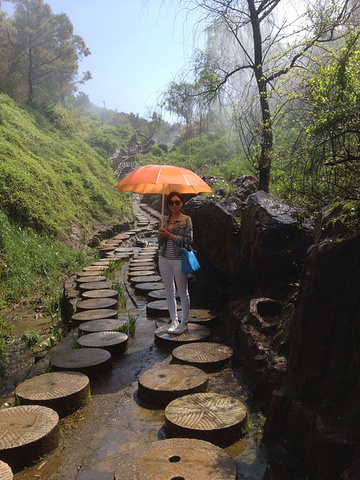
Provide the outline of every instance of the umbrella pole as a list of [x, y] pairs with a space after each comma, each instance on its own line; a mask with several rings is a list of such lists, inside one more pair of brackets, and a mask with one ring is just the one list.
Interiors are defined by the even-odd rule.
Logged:
[[162, 195], [162, 199], [161, 216], [161, 228], [163, 227], [164, 219], [163, 221], [164, 217], [164, 204], [165, 198], [165, 194], [163, 191]]

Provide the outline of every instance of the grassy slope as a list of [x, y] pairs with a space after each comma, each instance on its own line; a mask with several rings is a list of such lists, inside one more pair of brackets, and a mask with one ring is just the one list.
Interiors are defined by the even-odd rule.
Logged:
[[[94, 139], [97, 129], [102, 128], [100, 136], [104, 137], [104, 125], [98, 126], [98, 122], [81, 118], [71, 130], [69, 121], [66, 128], [58, 128], [37, 111], [23, 109], [6, 96], [0, 94], [0, 309], [23, 300], [28, 296], [44, 298], [63, 276], [75, 270], [85, 259], [80, 249], [71, 248], [70, 232], [76, 230], [84, 245], [102, 225], [111, 225], [128, 221], [133, 216], [128, 196], [120, 194], [114, 187], [116, 180], [108, 158], [101, 157], [87, 142]], [[118, 130], [108, 127], [112, 143]], [[123, 142], [119, 136], [119, 146]]]
[[9, 218], [23, 225], [28, 226], [39, 232], [49, 233], [65, 241], [70, 231], [72, 222], [77, 225], [87, 240], [100, 224], [111, 224], [130, 217], [131, 212], [128, 200], [114, 189], [115, 176], [108, 159], [102, 157], [83, 140], [84, 132], [70, 134], [55, 128], [42, 117], [30, 115], [27, 111], [22, 109], [6, 96], [0, 96], [0, 211], [5, 212]]

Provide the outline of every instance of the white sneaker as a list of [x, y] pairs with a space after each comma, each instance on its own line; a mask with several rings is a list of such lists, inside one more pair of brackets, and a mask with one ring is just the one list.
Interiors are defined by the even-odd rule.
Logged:
[[187, 323], [179, 323], [179, 325], [174, 329], [172, 333], [179, 335], [187, 331]]
[[177, 320], [173, 320], [175, 321], [172, 321], [170, 326], [167, 331], [169, 333], [173, 333], [175, 329], [179, 326], [179, 321]]

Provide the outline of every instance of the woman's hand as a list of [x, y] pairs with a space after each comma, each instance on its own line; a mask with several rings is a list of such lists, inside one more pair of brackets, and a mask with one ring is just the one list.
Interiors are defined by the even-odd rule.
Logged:
[[165, 239], [163, 238], [169, 239], [173, 239], [173, 241], [176, 237], [175, 235], [163, 227], [162, 227], [158, 230], [158, 234], [161, 239]]

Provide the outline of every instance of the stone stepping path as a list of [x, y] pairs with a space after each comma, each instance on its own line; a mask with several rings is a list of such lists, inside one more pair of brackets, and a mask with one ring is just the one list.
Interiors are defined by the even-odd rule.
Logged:
[[95, 348], [99, 348], [104, 349], [114, 356], [121, 355], [125, 353], [127, 349], [128, 345], [128, 335], [121, 332], [109, 331], [101, 331], [99, 332], [89, 333], [85, 335], [78, 338], [77, 342], [81, 347], [85, 347], [91, 349]]
[[47, 407], [38, 405], [23, 405], [0, 410], [0, 460], [8, 464], [14, 472], [16, 472], [37, 461], [45, 455], [51, 452], [58, 446], [60, 433], [59, 424], [59, 416], [55, 411]]
[[208, 385], [208, 375], [200, 369], [191, 366], [183, 365], [158, 365], [143, 373], [138, 380], [138, 398], [146, 405], [158, 408], [163, 408], [174, 399], [187, 394], [207, 391]]
[[220, 371], [230, 365], [233, 355], [233, 350], [228, 346], [223, 344], [207, 342], [196, 343], [186, 344], [175, 348], [172, 352], [172, 362], [178, 364], [190, 365], [201, 369], [208, 373]]
[[[147, 316], [152, 317], [169, 317], [169, 312], [166, 300], [156, 300], [154, 301], [148, 302], [146, 306], [146, 312]], [[179, 303], [177, 306], [177, 311], [181, 311], [181, 306]]]
[[53, 371], [74, 371], [82, 373], [88, 376], [91, 380], [101, 376], [111, 370], [112, 365], [111, 362], [111, 354], [106, 350], [99, 348], [81, 348], [79, 349], [67, 349], [54, 354], [50, 358], [50, 365]]
[[84, 322], [83, 324], [79, 325], [78, 330], [83, 334], [110, 331], [116, 331], [126, 323], [126, 320], [114, 319], [102, 319]]
[[93, 320], [102, 319], [114, 318], [118, 316], [118, 311], [114, 309], [102, 308], [104, 309], [98, 309], [88, 310], [80, 312], [75, 313], [71, 318], [71, 323], [72, 327], [78, 327], [81, 323]]
[[118, 300], [115, 298], [92, 298], [90, 299], [86, 299], [78, 301], [76, 305], [76, 308], [78, 312], [97, 309], [116, 309], [118, 304]]
[[241, 401], [236, 398], [220, 394], [207, 392], [209, 393], [197, 393], [186, 395], [176, 399], [169, 403], [165, 410], [165, 430], [168, 437], [195, 438], [207, 441], [224, 448], [234, 443], [241, 438], [247, 433], [248, 425], [248, 412], [246, 407]]
[[[164, 409], [164, 431], [168, 439], [145, 446], [135, 453], [129, 454], [134, 461], [136, 477], [126, 476], [127, 480], [191, 480], [211, 479], [218, 480], [236, 479], [235, 462], [218, 446], [225, 447], [239, 440], [247, 432], [248, 414], [245, 406], [235, 398], [209, 392], [209, 373], [218, 372], [230, 365], [233, 353], [230, 347], [206, 341], [212, 332], [208, 327], [217, 319], [211, 311], [204, 309], [190, 309], [188, 331], [180, 335], [168, 334], [168, 322], [154, 331], [154, 345], [172, 350], [170, 364], [159, 364], [141, 374], [138, 380], [137, 398], [141, 406], [153, 409]], [[59, 417], [65, 416], [86, 404], [90, 397], [90, 382], [103, 376], [112, 369], [112, 358], [126, 353], [129, 340], [127, 335], [117, 330], [129, 320], [130, 310], [118, 312], [117, 305], [119, 293], [103, 273], [112, 262], [119, 261], [119, 268], [127, 262], [128, 283], [137, 295], [149, 295], [145, 306], [147, 317], [169, 317], [164, 286], [160, 275], [156, 274], [155, 259], [158, 255], [158, 245], [149, 245], [144, 233], [135, 242], [136, 247], [121, 246], [122, 241], [127, 241], [136, 233], [148, 231], [152, 236], [156, 235], [155, 222], [138, 220], [138, 227], [129, 234], [125, 232], [103, 242], [98, 250], [100, 258], [77, 274], [76, 284], [80, 299], [76, 291], [76, 312], [71, 319], [71, 326], [78, 329], [79, 335], [73, 348], [55, 349], [48, 362], [53, 371], [25, 381], [16, 388], [16, 395], [22, 407], [45, 408]], [[31, 462], [37, 461], [38, 456], [31, 454]], [[2, 432], [0, 419], [0, 461]], [[133, 304], [138, 306], [127, 288]], [[122, 470], [118, 478], [125, 478]], [[120, 465], [124, 455], [120, 455]]]
[[207, 327], [200, 325], [188, 323], [188, 331], [178, 335], [172, 334], [167, 332], [169, 325], [164, 325], [155, 330], [154, 334], [155, 336], [155, 344], [160, 347], [169, 348], [174, 348], [180, 345], [189, 343], [198, 342], [207, 339], [210, 335], [210, 331]]
[[13, 473], [10, 466], [7, 463], [0, 461], [0, 480], [13, 480]]
[[60, 417], [67, 416], [87, 404], [90, 398], [90, 385], [89, 378], [84, 374], [77, 372], [52, 372], [39, 375], [24, 381], [15, 388], [15, 395], [18, 401], [22, 405], [41, 405], [51, 408], [57, 412]]
[[120, 461], [115, 473], [115, 478], [130, 480], [236, 480], [237, 476], [236, 464], [232, 457], [224, 450], [210, 443], [201, 440], [184, 438], [157, 441], [137, 449], [132, 449], [130, 453], [121, 455]]

